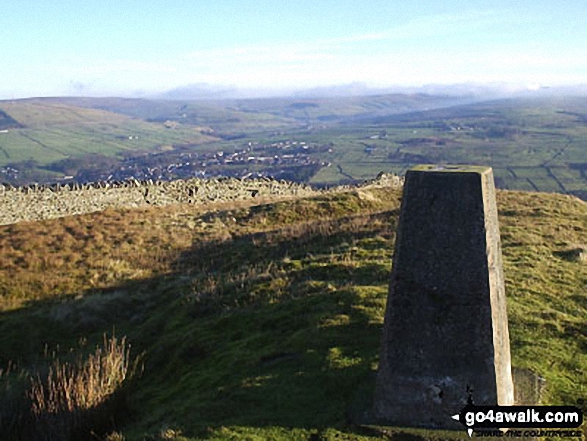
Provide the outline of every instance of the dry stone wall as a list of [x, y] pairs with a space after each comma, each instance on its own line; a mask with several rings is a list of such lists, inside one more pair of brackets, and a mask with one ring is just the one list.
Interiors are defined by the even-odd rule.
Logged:
[[[107, 208], [133, 208], [181, 203], [205, 204], [215, 202], [226, 202], [256, 198], [295, 196], [301, 197], [314, 195], [321, 192], [307, 185], [267, 178], [253, 179], [220, 178], [216, 179], [195, 179], [159, 182], [131, 180], [113, 183], [72, 184], [66, 185], [37, 185], [21, 187], [14, 187], [0, 183], [0, 226], [26, 220], [32, 221], [101, 211]], [[400, 186], [404, 180], [394, 175], [381, 175], [364, 185]], [[351, 188], [347, 186], [338, 190]]]
[[201, 204], [213, 202], [225, 202], [259, 197], [295, 195], [304, 196], [314, 194], [315, 190], [308, 186], [281, 181], [260, 179], [256, 180], [218, 179], [205, 180], [201, 179], [191, 179], [165, 182], [140, 182], [135, 180], [116, 183], [105, 183], [81, 185], [12, 187], [0, 184], [0, 224], [8, 224], [24, 220], [36, 220], [101, 211], [109, 207], [118, 208], [133, 208], [151, 206], [160, 206], [176, 203], [190, 203]]

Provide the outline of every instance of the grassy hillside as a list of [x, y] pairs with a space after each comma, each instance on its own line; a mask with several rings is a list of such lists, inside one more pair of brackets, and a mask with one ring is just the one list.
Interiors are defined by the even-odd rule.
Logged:
[[300, 126], [299, 122], [289, 117], [260, 110], [253, 112], [249, 112], [231, 101], [188, 100], [184, 101], [108, 98], [56, 98], [55, 101], [92, 109], [101, 109], [142, 119], [147, 121], [158, 122], [169, 120], [184, 124], [206, 126], [223, 135], [231, 136], [247, 133], [255, 133], [296, 128]]
[[157, 120], [168, 119], [187, 122], [193, 124], [208, 125], [221, 132], [240, 131], [250, 133], [265, 130], [295, 128], [300, 126], [300, 122], [305, 124], [332, 123], [344, 121], [351, 119], [397, 114], [448, 106], [470, 100], [465, 98], [419, 94], [388, 94], [382, 95], [327, 98], [269, 98], [213, 101], [201, 100], [148, 100], [109, 98], [58, 98], [52, 100], [72, 105], [111, 111], [147, 120]]
[[[117, 210], [39, 222], [26, 222], [0, 227], [0, 299], [0, 367], [12, 365], [12, 372], [43, 370], [44, 353], [52, 351], [63, 360], [87, 353], [107, 335], [127, 336], [133, 358], [141, 355], [144, 370], [124, 388], [115, 426], [109, 440], [276, 439], [380, 439], [385, 433], [353, 424], [352, 414], [368, 401], [376, 368], [400, 196], [399, 190], [366, 188], [262, 205], [224, 206], [208, 212], [186, 204], [142, 210]], [[587, 250], [587, 205], [570, 196], [498, 191], [513, 365], [531, 369], [547, 380], [543, 402], [585, 406], [587, 395]], [[392, 439], [445, 439], [449, 433], [395, 430]]]
[[444, 96], [438, 96], [422, 94], [386, 94], [382, 95], [344, 97], [318, 98], [276, 98], [241, 100], [234, 102], [233, 107], [241, 111], [251, 113], [263, 113], [300, 120], [308, 124], [321, 124], [343, 122], [384, 115], [402, 114], [434, 108], [440, 108], [458, 104], [468, 100], [467, 98]]
[[215, 139], [201, 133], [206, 127], [186, 126], [165, 127], [164, 122], [148, 122], [111, 112], [74, 106], [50, 100], [35, 99], [0, 102], [0, 110], [20, 126], [7, 128], [5, 133], [0, 133], [0, 166], [34, 159], [40, 165], [46, 165], [66, 158], [97, 153], [108, 156], [118, 155], [125, 152], [155, 151], [161, 147], [176, 144], [199, 144]]

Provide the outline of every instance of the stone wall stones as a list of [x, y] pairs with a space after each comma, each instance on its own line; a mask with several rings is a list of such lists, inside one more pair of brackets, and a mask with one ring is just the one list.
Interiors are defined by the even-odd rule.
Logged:
[[194, 179], [163, 182], [156, 182], [132, 180], [114, 183], [101, 183], [85, 184], [14, 187], [0, 184], [0, 225], [18, 222], [24, 220], [39, 220], [100, 211], [109, 207], [118, 208], [133, 208], [149, 206], [160, 206], [176, 203], [188, 203], [201, 204], [213, 202], [223, 202], [273, 196], [308, 196], [318, 192], [306, 185], [268, 179], [242, 180], [232, 178], [208, 179]]
[[[14, 187], [7, 184], [0, 184], [0, 226], [26, 220], [32, 221], [101, 211], [107, 208], [133, 208], [181, 203], [205, 204], [215, 202], [226, 202], [256, 198], [295, 196], [305, 197], [321, 193], [307, 185], [268, 178], [250, 179], [225, 178], [209, 179], [200, 179], [195, 178], [186, 180], [164, 181], [139, 181], [134, 179], [117, 182], [102, 182], [86, 184], [66, 184], [34, 185], [19, 187]], [[380, 174], [377, 178], [364, 184], [368, 186], [401, 186], [404, 180], [397, 176]], [[339, 190], [348, 189], [340, 187]]]

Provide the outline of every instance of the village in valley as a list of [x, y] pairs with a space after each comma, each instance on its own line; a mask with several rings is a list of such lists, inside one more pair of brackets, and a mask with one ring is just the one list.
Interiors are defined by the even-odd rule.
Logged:
[[149, 153], [126, 158], [115, 168], [108, 170], [95, 170], [85, 169], [80, 171], [74, 180], [81, 182], [121, 180], [127, 179], [156, 180], [183, 179], [193, 177], [209, 177], [224, 176], [241, 178], [258, 177], [273, 177], [279, 179], [299, 180], [299, 169], [308, 168], [314, 171], [330, 164], [320, 160], [312, 154], [331, 151], [331, 146], [325, 145], [310, 144], [303, 141], [284, 140], [270, 143], [256, 142], [247, 142], [238, 146], [234, 146], [232, 151], [224, 151], [196, 152], [189, 148], [179, 147], [170, 151]]

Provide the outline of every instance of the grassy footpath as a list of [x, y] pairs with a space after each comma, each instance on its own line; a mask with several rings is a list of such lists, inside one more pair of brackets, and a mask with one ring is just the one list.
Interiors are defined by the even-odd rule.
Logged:
[[[143, 372], [126, 387], [123, 407], [109, 440], [276, 439], [380, 439], [386, 433], [352, 424], [354, 411], [362, 406], [373, 388], [400, 196], [399, 190], [370, 188], [256, 206], [245, 205], [205, 213], [187, 204], [142, 210], [113, 210], [74, 217], [0, 227], [0, 296], [0, 365], [31, 372], [42, 368], [46, 347], [65, 359], [79, 353], [87, 353], [113, 331], [131, 344], [131, 357], [142, 356]], [[498, 195], [513, 362], [515, 366], [531, 369], [546, 379], [544, 403], [575, 405], [587, 396], [587, 265], [584, 248], [587, 243], [587, 205], [569, 196], [500, 191]], [[463, 436], [427, 431], [387, 434], [388, 439], [445, 439]]]

